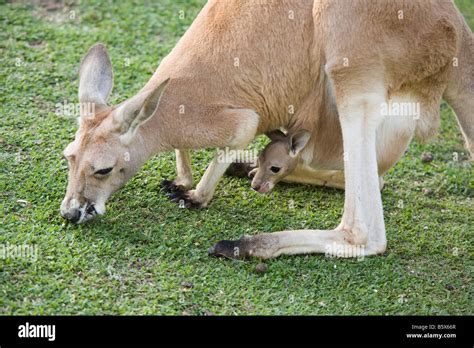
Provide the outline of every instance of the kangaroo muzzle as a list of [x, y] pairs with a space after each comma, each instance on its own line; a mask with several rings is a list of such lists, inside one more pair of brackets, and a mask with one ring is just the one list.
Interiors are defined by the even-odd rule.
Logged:
[[69, 200], [65, 198], [61, 205], [60, 213], [62, 217], [71, 222], [77, 224], [90, 220], [97, 216], [105, 213], [105, 207], [103, 204], [99, 204], [92, 202], [87, 202], [80, 204], [78, 200], [74, 199]]

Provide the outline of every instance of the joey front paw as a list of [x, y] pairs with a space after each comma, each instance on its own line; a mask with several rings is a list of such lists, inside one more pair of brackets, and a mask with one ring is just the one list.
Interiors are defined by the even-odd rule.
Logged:
[[249, 174], [252, 170], [256, 168], [256, 166], [250, 163], [232, 163], [228, 168], [225, 173], [226, 175], [231, 176], [242, 178], [249, 178]]

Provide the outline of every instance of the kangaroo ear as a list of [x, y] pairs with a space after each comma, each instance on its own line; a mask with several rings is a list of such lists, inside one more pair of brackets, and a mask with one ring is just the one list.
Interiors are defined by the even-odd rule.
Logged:
[[127, 101], [121, 106], [117, 110], [113, 119], [118, 123], [124, 141], [131, 139], [140, 125], [144, 123], [155, 114], [155, 112], [159, 105], [162, 95], [169, 80], [168, 78], [155, 88], [141, 93]]
[[82, 103], [94, 103], [96, 107], [106, 106], [108, 98], [113, 86], [113, 74], [111, 62], [107, 52], [106, 47], [102, 44], [94, 44], [89, 50], [83, 59], [80, 66], [79, 93], [79, 101]]
[[295, 133], [289, 136], [289, 153], [291, 157], [296, 157], [300, 152], [306, 145], [311, 137], [311, 133], [309, 131], [305, 130], [300, 130]]
[[266, 136], [270, 138], [273, 141], [277, 141], [286, 139], [287, 135], [280, 130], [278, 129], [267, 133], [266, 132]]

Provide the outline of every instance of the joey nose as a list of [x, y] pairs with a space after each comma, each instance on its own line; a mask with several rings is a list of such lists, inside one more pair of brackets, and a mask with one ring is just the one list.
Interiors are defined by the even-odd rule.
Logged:
[[261, 187], [261, 185], [252, 185], [252, 189], [256, 191], [259, 191]]
[[65, 212], [61, 212], [62, 217], [68, 220], [73, 223], [77, 223], [79, 220], [81, 216], [81, 212], [78, 210], [76, 209]]

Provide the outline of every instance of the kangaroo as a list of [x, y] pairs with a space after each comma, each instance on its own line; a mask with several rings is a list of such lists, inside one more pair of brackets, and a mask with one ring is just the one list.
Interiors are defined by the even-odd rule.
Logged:
[[[271, 141], [259, 155], [257, 162], [257, 166], [249, 171], [248, 176], [252, 179], [251, 188], [260, 193], [267, 193], [272, 190], [277, 183], [281, 181], [292, 183], [300, 183], [344, 189], [344, 180], [342, 171], [338, 170], [318, 170], [311, 167], [311, 163], [306, 163], [304, 159], [308, 156], [302, 156], [302, 150], [306, 151], [305, 147], [311, 138], [311, 133], [307, 130], [300, 130], [292, 134], [286, 134], [279, 130], [266, 134], [270, 137]], [[233, 169], [244, 165], [240, 163], [238, 164], [233, 164]], [[309, 145], [307, 151], [314, 151]], [[310, 153], [308, 157], [313, 157]]]
[[[222, 240], [208, 250], [211, 255], [242, 258], [249, 257], [271, 258], [282, 254], [325, 253], [329, 245], [355, 246], [366, 255], [382, 254], [387, 248], [377, 161], [377, 137], [394, 159], [402, 154], [412, 137], [427, 140], [436, 132], [439, 122], [439, 105], [443, 96], [454, 109], [470, 152], [474, 153], [474, 72], [473, 35], [453, 3], [447, 0], [389, 1], [340, 0], [240, 1], [211, 1], [204, 7], [191, 26], [145, 85], [136, 95], [116, 106], [106, 104], [113, 85], [112, 65], [105, 46], [95, 44], [82, 59], [79, 75], [79, 102], [95, 104], [93, 115], [81, 114], [79, 127], [74, 140], [63, 152], [69, 163], [68, 183], [65, 197], [61, 205], [61, 215], [72, 222], [82, 223], [104, 213], [107, 199], [130, 179], [150, 157], [165, 151], [176, 151], [178, 177], [169, 185], [186, 189], [171, 198], [186, 202], [186, 206], [207, 207], [218, 182], [230, 164], [214, 158], [193, 191], [189, 150], [202, 148], [243, 149], [258, 135], [308, 118], [303, 109], [313, 106], [318, 111], [325, 89], [338, 112], [342, 139], [345, 192], [344, 210], [340, 224], [332, 230], [311, 229], [258, 234], [233, 241]], [[388, 117], [383, 111], [389, 103], [412, 103], [420, 106], [419, 118]], [[338, 136], [330, 132], [327, 137]]]

